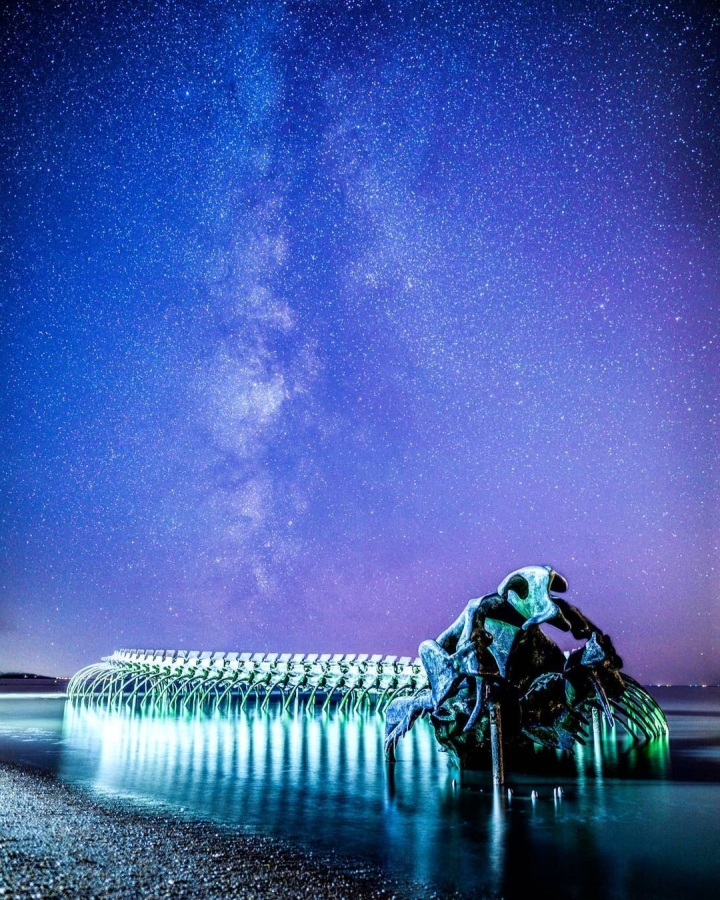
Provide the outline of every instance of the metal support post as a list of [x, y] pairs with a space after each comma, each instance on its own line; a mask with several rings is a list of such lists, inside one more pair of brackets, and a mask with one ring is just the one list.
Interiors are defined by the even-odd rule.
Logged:
[[491, 690], [489, 701], [489, 716], [492, 760], [493, 782], [494, 785], [502, 785], [504, 782], [504, 768], [502, 738], [501, 713], [499, 702]]

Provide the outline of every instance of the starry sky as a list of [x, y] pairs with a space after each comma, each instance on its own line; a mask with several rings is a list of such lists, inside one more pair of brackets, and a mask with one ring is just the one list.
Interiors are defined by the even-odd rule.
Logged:
[[569, 579], [568, 597], [612, 636], [631, 673], [644, 682], [720, 682], [720, 576], [718, 572], [718, 313], [720, 261], [717, 148], [718, 22], [709, 5], [684, 2], [370, 0], [202, 0], [15, 2], [5, 3], [0, 34], [0, 273], [1, 359], [0, 668], [67, 674], [121, 647], [409, 654], [451, 622], [470, 598], [493, 591], [508, 572], [526, 564], [551, 564]]

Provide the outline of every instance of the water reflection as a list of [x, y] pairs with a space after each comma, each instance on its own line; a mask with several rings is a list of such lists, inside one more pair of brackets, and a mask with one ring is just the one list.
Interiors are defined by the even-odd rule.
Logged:
[[[601, 720], [586, 746], [570, 757], [540, 750], [520, 765], [509, 765], [513, 795], [493, 790], [488, 775], [449, 769], [426, 723], [420, 722], [400, 746], [398, 764], [388, 767], [382, 756], [382, 720], [372, 714], [293, 715], [273, 706], [264, 714], [254, 709], [210, 716], [164, 716], [73, 705], [59, 700], [0, 699], [0, 757], [58, 770], [63, 778], [98, 791], [140, 800], [161, 802], [195, 817], [216, 819], [240, 828], [283, 837], [375, 862], [393, 873], [422, 882], [466, 888], [472, 896], [526, 897], [526, 883], [531, 878], [539, 896], [568, 897], [716, 897], [720, 874], [716, 835], [720, 812], [720, 690], [669, 689], [662, 705], [670, 709], [671, 759], [666, 742], [643, 746], [617, 737]], [[553, 793], [558, 784], [565, 789], [561, 798]]]
[[[528, 877], [535, 882], [538, 893], [562, 897], [715, 897], [720, 874], [714, 838], [720, 815], [720, 767], [717, 763], [720, 740], [720, 692], [700, 709], [695, 695], [677, 699], [671, 715], [672, 767], [668, 763], [668, 744], [638, 746], [614, 734], [601, 721], [588, 744], [573, 757], [540, 751], [509, 768], [514, 795], [493, 791], [488, 775], [450, 770], [424, 722], [401, 744], [398, 764], [387, 767], [382, 754], [382, 721], [374, 715], [337, 714], [309, 716], [250, 710], [222, 715], [172, 717], [67, 705], [63, 718], [62, 701], [3, 701], [0, 705], [0, 756], [3, 740], [12, 753], [42, 765], [59, 765], [62, 776], [98, 791], [164, 803], [198, 817], [219, 819], [237, 827], [303, 841], [368, 860], [420, 882], [467, 888], [472, 895], [524, 896]], [[560, 799], [552, 791], [560, 783], [566, 791]]]
[[[515, 776], [512, 801], [505, 790], [492, 789], [487, 773], [461, 773], [447, 764], [447, 757], [439, 753], [431, 729], [422, 721], [402, 743], [397, 764], [388, 767], [382, 752], [383, 720], [374, 714], [336, 712], [327, 714], [284, 713], [278, 704], [265, 712], [252, 708], [225, 713], [169, 715], [67, 703], [64, 721], [63, 777], [105, 793], [166, 803], [200, 817], [221, 820], [250, 831], [268, 833], [371, 859], [401, 875], [423, 883], [445, 884], [511, 896], [518, 872], [534, 872], [537, 879], [548, 880], [548, 864], [557, 865], [556, 876], [571, 867], [578, 882], [607, 887], [609, 848], [603, 824], [617, 815], [617, 780], [609, 798], [606, 773], [621, 774], [632, 768], [646, 775], [663, 776], [668, 749], [635, 750], [599, 723], [590, 742], [571, 759], [553, 757], [551, 774], [542, 752], [525, 776]], [[559, 783], [565, 784], [564, 796], [553, 793]], [[555, 893], [565, 896], [561, 883]]]
[[[402, 762], [388, 770], [383, 759], [381, 718], [359, 714], [303, 715], [284, 714], [278, 705], [263, 713], [253, 709], [209, 716], [167, 716], [67, 703], [65, 718], [63, 777], [87, 783], [102, 792], [154, 799], [192, 810], [203, 816], [234, 822], [247, 829], [321, 841], [330, 838], [335, 846], [367, 849], [387, 840], [390, 846], [401, 839], [404, 853], [416, 846], [416, 869], [421, 875], [425, 867], [423, 845], [428, 841], [428, 820], [417, 812], [432, 808], [448, 789], [450, 774], [428, 728], [416, 728], [405, 744]], [[386, 836], [378, 834], [377, 825], [386, 830]]]

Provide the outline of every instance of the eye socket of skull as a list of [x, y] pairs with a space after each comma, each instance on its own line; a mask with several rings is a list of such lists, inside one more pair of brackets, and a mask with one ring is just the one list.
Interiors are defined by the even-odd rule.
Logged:
[[507, 600], [508, 591], [512, 590], [517, 594], [520, 599], [524, 600], [528, 598], [529, 594], [529, 583], [522, 575], [515, 575], [505, 586], [504, 596]]
[[557, 572], [553, 572], [551, 581], [549, 586], [550, 590], [560, 593], [567, 592], [568, 586], [566, 579]]

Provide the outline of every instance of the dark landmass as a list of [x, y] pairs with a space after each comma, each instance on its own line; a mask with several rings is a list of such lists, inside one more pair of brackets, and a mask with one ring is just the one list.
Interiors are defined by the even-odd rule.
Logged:
[[13, 672], [2, 672], [0, 676], [0, 694], [7, 693], [21, 693], [25, 694], [40, 693], [56, 693], [61, 694], [65, 692], [70, 678], [59, 678], [31, 673]]
[[220, 825], [177, 818], [154, 806], [145, 808], [112, 798], [100, 798], [64, 784], [42, 771], [0, 762], [0, 895], [14, 900], [76, 898], [198, 898], [259, 900], [266, 897], [301, 898], [408, 900], [414, 898], [450, 898], [458, 895], [393, 884], [371, 865], [302, 850], [278, 839], [237, 833]]
[[0, 672], [0, 679], [37, 679], [50, 680], [51, 676], [37, 675], [39, 674], [20, 672]]

